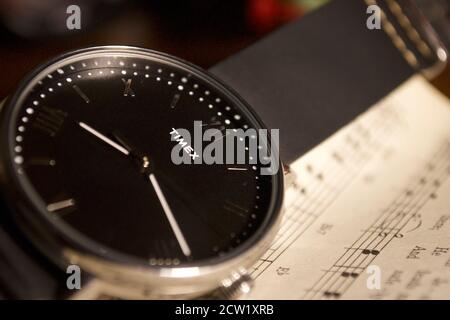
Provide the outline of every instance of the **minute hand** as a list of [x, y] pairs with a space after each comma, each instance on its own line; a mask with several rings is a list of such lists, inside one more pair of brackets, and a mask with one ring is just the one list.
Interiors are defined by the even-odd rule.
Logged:
[[108, 138], [107, 137], [83, 122], [79, 122], [79, 126], [104, 142], [108, 144], [117, 150], [128, 156], [130, 152], [127, 149]]
[[149, 176], [150, 181], [157, 195], [162, 207], [165, 214], [174, 233], [183, 253], [187, 257], [191, 255], [191, 251], [173, 214], [162, 191], [156, 178], [152, 172]]

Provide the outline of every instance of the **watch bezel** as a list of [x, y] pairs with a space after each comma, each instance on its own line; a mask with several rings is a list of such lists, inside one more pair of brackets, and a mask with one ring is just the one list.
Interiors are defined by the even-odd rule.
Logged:
[[[26, 91], [41, 73], [57, 63], [78, 55], [104, 51], [109, 52], [130, 52], [149, 55], [178, 65], [192, 71], [215, 87], [219, 89], [243, 108], [242, 112], [261, 128], [267, 128], [259, 117], [245, 101], [235, 91], [209, 72], [188, 62], [164, 53], [146, 49], [127, 46], [102, 46], [76, 50], [65, 53], [40, 65], [23, 80], [14, 94], [5, 104], [1, 113], [0, 162], [0, 186], [10, 205], [14, 206], [14, 217], [24, 231], [40, 250], [44, 251], [53, 261], [63, 267], [70, 263], [76, 263], [97, 277], [112, 282], [140, 284], [145, 283], [146, 289], [163, 285], [162, 278], [168, 293], [191, 292], [201, 291], [202, 286], [211, 290], [222, 280], [234, 272], [244, 272], [241, 268], [249, 268], [267, 249], [274, 237], [280, 220], [283, 195], [283, 174], [281, 169], [273, 179], [273, 190], [269, 211], [264, 221], [256, 232], [241, 245], [223, 257], [196, 262], [192, 265], [183, 265], [179, 267], [162, 267], [139, 263], [120, 256], [101, 256], [98, 251], [63, 232], [47, 219], [44, 212], [35, 213], [34, 210], [44, 210], [36, 207], [37, 199], [32, 199], [33, 190], [26, 190], [15, 173], [12, 158], [12, 132], [13, 124], [7, 122], [17, 110], [17, 106], [26, 95]], [[279, 168], [283, 168], [280, 161]], [[185, 289], [180, 291], [181, 286]]]

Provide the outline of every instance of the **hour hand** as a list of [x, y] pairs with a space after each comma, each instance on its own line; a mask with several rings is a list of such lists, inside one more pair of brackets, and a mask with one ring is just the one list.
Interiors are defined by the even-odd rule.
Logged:
[[142, 152], [131, 142], [118, 131], [113, 131], [112, 134], [116, 141], [120, 143], [129, 153], [129, 154], [138, 158], [142, 158], [144, 157], [144, 153]]
[[107, 137], [83, 122], [78, 122], [79, 126], [91, 134], [109, 145], [124, 154], [128, 156], [130, 153], [128, 150], [121, 145], [113, 141]]
[[147, 156], [138, 148], [118, 131], [113, 131], [112, 135], [129, 153], [132, 159], [136, 160], [138, 165], [140, 168], [142, 173], [146, 173], [147, 174], [151, 173], [152, 169], [150, 165], [150, 161], [148, 156]]

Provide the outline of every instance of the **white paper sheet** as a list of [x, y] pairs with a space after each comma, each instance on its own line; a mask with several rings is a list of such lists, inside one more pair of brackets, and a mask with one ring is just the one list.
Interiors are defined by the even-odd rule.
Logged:
[[251, 274], [256, 278], [254, 290], [247, 298], [258, 299], [450, 299], [450, 101], [418, 75], [408, 81], [360, 117], [294, 163], [291, 167], [297, 176], [295, 188], [287, 190], [285, 204], [286, 210], [281, 229], [271, 248], [256, 265]]

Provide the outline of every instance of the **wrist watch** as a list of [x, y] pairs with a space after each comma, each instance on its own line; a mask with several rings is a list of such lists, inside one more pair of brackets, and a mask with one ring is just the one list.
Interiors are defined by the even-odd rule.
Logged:
[[[282, 169], [269, 175], [261, 173], [264, 165], [260, 160], [235, 164], [226, 162], [174, 164], [172, 156], [174, 146], [182, 144], [178, 151], [190, 151], [189, 157], [198, 151], [177, 129], [226, 131], [280, 129], [279, 154], [285, 167], [367, 109], [414, 73], [425, 58], [412, 66], [404, 56], [409, 52], [407, 36], [401, 49], [388, 31], [367, 29], [367, 2], [336, 0], [301, 20], [281, 29], [249, 48], [206, 71], [169, 55], [139, 48], [110, 46], [87, 48], [65, 54], [44, 64], [31, 73], [2, 105], [0, 123], [0, 171], [1, 193], [0, 240], [0, 297], [8, 299], [59, 299], [75, 297], [145, 298], [231, 297], [250, 290], [252, 281], [247, 271], [262, 255], [275, 237], [282, 212], [283, 191], [287, 180]], [[82, 289], [70, 290], [67, 285], [68, 271], [73, 264], [82, 270]], [[254, 138], [259, 148], [272, 150], [271, 143], [250, 135], [244, 140], [247, 147]], [[276, 151], [267, 154], [271, 161], [282, 167]]]

